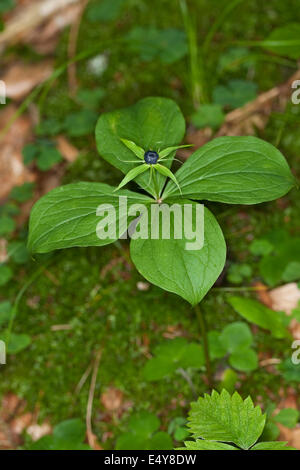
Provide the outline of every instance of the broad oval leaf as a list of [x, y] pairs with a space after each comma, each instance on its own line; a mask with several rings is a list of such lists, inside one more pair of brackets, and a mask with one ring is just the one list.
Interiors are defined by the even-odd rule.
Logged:
[[[272, 200], [280, 197], [287, 193], [295, 184], [295, 180], [284, 157], [273, 145], [255, 137], [219, 137], [208, 143], [195, 152], [176, 173], [176, 177], [184, 197], [236, 204], [253, 204]], [[179, 195], [179, 190], [173, 182], [169, 180], [162, 198]]]
[[300, 58], [300, 23], [290, 23], [273, 30], [267, 39], [263, 43], [264, 47], [269, 50], [276, 54], [288, 57], [296, 60]]
[[228, 298], [228, 301], [233, 308], [243, 317], [250, 322], [255, 324], [261, 327], [261, 328], [270, 330], [272, 334], [275, 338], [283, 338], [288, 336], [288, 331], [281, 320], [279, 313], [274, 311], [257, 301], [252, 299], [235, 296]]
[[[204, 208], [204, 246], [200, 249], [191, 251], [186, 249], [187, 238], [177, 239], [174, 238], [166, 239], [161, 238], [157, 239], [132, 239], [130, 245], [131, 257], [138, 271], [150, 282], [166, 290], [177, 294], [186, 300], [192, 305], [197, 304], [205, 295], [214, 283], [220, 274], [224, 266], [226, 257], [226, 247], [223, 235], [221, 229], [213, 215], [208, 209]], [[194, 210], [197, 203], [181, 200], [181, 204], [187, 203], [192, 204]]]
[[[156, 97], [149, 97], [141, 100], [132, 106], [120, 110], [102, 114], [99, 119], [96, 128], [96, 139], [98, 151], [103, 158], [126, 174], [137, 164], [129, 161], [135, 159], [135, 154], [123, 143], [121, 139], [129, 140], [145, 150], [153, 150], [158, 151], [167, 147], [174, 146], [180, 143], [185, 133], [185, 123], [184, 118], [179, 108], [175, 102], [169, 99]], [[137, 183], [151, 194], [155, 196], [155, 191], [153, 181], [149, 182], [149, 175], [145, 174], [136, 178]], [[166, 177], [161, 175], [157, 175], [159, 189], [162, 190]], [[167, 167], [171, 166], [175, 150], [169, 160], [165, 162]]]
[[[53, 250], [78, 246], [101, 246], [111, 243], [119, 238], [118, 234], [119, 224], [126, 230], [133, 217], [127, 219], [125, 213], [120, 216], [119, 205], [121, 196], [126, 196], [128, 207], [134, 204], [151, 204], [152, 198], [126, 190], [120, 190], [116, 194], [114, 188], [106, 184], [96, 183], [80, 182], [56, 188], [41, 198], [32, 209], [30, 217], [28, 247], [31, 252], [40, 253], [45, 253]], [[104, 203], [113, 207], [115, 211], [116, 233], [112, 233], [108, 238], [101, 239], [97, 236], [96, 229], [101, 217], [97, 213], [97, 208]]]

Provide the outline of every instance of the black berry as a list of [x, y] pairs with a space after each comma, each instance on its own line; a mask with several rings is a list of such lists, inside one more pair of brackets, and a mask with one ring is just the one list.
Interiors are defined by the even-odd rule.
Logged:
[[146, 163], [151, 165], [156, 164], [159, 158], [159, 156], [157, 152], [151, 150], [147, 150], [144, 155], [144, 159]]

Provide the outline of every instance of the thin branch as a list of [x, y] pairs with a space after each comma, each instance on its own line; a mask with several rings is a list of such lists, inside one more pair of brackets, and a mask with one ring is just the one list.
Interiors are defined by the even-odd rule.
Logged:
[[97, 376], [101, 357], [102, 353], [102, 348], [96, 354], [93, 367], [93, 371], [91, 381], [87, 405], [86, 416], [86, 420], [87, 436], [88, 442], [91, 448], [95, 448], [97, 446], [96, 441], [96, 437], [92, 429], [92, 412], [94, 396]]

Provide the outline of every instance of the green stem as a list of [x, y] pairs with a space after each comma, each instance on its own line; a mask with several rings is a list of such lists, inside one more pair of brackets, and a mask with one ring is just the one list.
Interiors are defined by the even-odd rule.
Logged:
[[9, 343], [12, 329], [15, 317], [16, 317], [18, 306], [22, 297], [28, 288], [40, 274], [47, 266], [50, 262], [52, 260], [48, 260], [45, 264], [41, 266], [37, 269], [23, 286], [18, 293], [15, 299], [12, 310], [9, 323], [6, 332], [6, 340], [7, 346]]
[[151, 166], [150, 170], [152, 173], [152, 177], [154, 186], [155, 194], [156, 199], [159, 199], [160, 193], [158, 184], [157, 179], [156, 171], [154, 170], [152, 166]]
[[201, 332], [203, 343], [204, 354], [206, 366], [206, 370], [208, 382], [210, 389], [213, 389], [213, 382], [212, 373], [211, 362], [209, 353], [209, 349], [207, 333], [206, 329], [205, 320], [203, 315], [198, 304], [194, 307], [195, 309], [196, 315], [198, 320]]
[[198, 46], [197, 35], [197, 29], [191, 14], [190, 14], [186, 0], [179, 0], [180, 7], [183, 20], [184, 26], [188, 40], [188, 44], [190, 68], [190, 79], [193, 103], [195, 108], [199, 108], [200, 104], [208, 102], [208, 99], [206, 93], [206, 82], [204, 64], [204, 60], [202, 52]]

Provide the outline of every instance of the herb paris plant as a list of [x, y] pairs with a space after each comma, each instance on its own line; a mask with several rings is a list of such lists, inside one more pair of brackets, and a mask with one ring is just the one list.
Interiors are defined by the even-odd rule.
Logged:
[[[131, 107], [101, 115], [96, 128], [96, 139], [99, 152], [103, 158], [122, 171], [129, 182], [133, 171], [144, 166], [137, 166], [133, 160], [133, 153], [141, 160], [149, 149], [161, 158], [167, 157], [163, 162], [163, 171], [150, 179], [146, 173], [135, 174], [135, 182], [150, 195], [119, 189], [100, 183], [75, 183], [54, 189], [37, 202], [31, 213], [28, 245], [32, 252], [43, 253], [62, 248], [93, 245], [99, 246], [114, 242], [118, 238], [99, 239], [96, 234], [96, 227], [100, 217], [95, 214], [99, 204], [108, 203], [115, 208], [118, 222], [120, 218], [118, 203], [119, 196], [127, 196], [130, 205], [141, 202], [150, 210], [151, 205], [163, 202], [167, 204], [176, 203], [182, 205], [188, 201], [195, 207], [198, 203], [193, 200], [208, 200], [228, 203], [251, 204], [273, 200], [286, 194], [294, 185], [295, 181], [282, 154], [270, 144], [254, 137], [220, 137], [199, 148], [181, 167], [176, 174], [176, 183], [169, 172], [175, 153], [185, 133], [185, 123], [179, 108], [171, 99], [157, 98], [144, 98]], [[192, 305], [196, 305], [209, 290], [223, 269], [226, 255], [226, 248], [222, 231], [212, 213], [205, 207], [204, 216], [204, 245], [202, 249], [191, 251], [185, 250], [186, 239], [132, 239], [130, 248], [132, 260], [142, 275], [151, 282], [186, 299]], [[128, 227], [133, 217], [126, 222]]]

